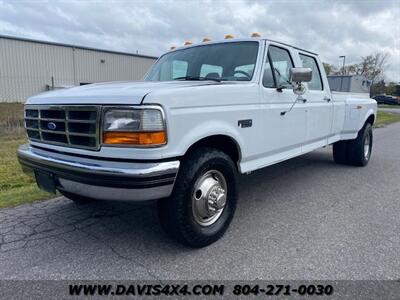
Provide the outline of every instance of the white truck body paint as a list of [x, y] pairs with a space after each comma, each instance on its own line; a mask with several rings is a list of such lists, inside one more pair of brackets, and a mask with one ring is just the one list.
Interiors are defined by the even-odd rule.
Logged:
[[[358, 132], [370, 116], [376, 117], [377, 109], [376, 102], [362, 95], [339, 93], [331, 93], [323, 66], [317, 55], [283, 44], [263, 39], [232, 39], [214, 42], [209, 44], [243, 41], [258, 41], [259, 47], [256, 66], [252, 80], [247, 82], [235, 81], [220, 82], [206, 81], [179, 81], [153, 82], [147, 81], [102, 83], [45, 93], [28, 99], [27, 104], [50, 104], [145, 105], [149, 104], [162, 106], [165, 113], [168, 141], [167, 145], [157, 148], [101, 147], [99, 151], [95, 151], [51, 145], [35, 142], [30, 144], [67, 153], [83, 155], [91, 157], [136, 159], [141, 160], [155, 160], [182, 157], [193, 144], [204, 138], [215, 135], [223, 135], [234, 139], [240, 154], [238, 164], [240, 172], [245, 173], [300, 155], [340, 140], [356, 138]], [[297, 97], [290, 88], [279, 91], [275, 88], [265, 88], [262, 84], [262, 77], [269, 45], [275, 45], [288, 50], [292, 57], [295, 67], [301, 67], [300, 53], [304, 53], [316, 59], [320, 70], [324, 87], [322, 91], [312, 91], [307, 88], [303, 97], [308, 101], [296, 103], [291, 112], [281, 116], [282, 111], [288, 110]], [[238, 127], [238, 120], [252, 119], [252, 126], [245, 128]]]

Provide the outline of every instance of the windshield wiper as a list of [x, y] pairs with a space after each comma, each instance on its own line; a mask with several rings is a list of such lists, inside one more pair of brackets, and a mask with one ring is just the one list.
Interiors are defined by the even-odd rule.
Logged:
[[209, 80], [213, 81], [220, 82], [221, 80], [217, 78], [211, 78], [196, 76], [181, 76], [183, 77], [179, 77], [172, 79], [175, 80], [200, 80], [198, 81], [205, 80], [203, 81]]

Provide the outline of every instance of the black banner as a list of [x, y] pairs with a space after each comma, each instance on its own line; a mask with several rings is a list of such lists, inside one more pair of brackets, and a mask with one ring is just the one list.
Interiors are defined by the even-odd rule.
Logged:
[[75, 280], [53, 281], [3, 280], [2, 280], [0, 284], [1, 299], [126, 299], [211, 299], [299, 299], [303, 298], [334, 299], [399, 299], [400, 293], [400, 280], [392, 281], [293, 281], [288, 280], [274, 281], [117, 281], [113, 280], [107, 281], [102, 280], [96, 281]]

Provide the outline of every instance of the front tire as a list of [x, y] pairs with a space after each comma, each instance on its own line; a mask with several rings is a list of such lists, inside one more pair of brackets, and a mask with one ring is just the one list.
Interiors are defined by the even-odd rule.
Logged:
[[232, 219], [236, 208], [237, 194], [237, 173], [236, 168], [230, 157], [221, 151], [211, 148], [205, 147], [196, 149], [190, 153], [183, 159], [171, 198], [158, 200], [158, 211], [161, 224], [163, 228], [171, 237], [187, 246], [198, 248], [210, 245], [222, 237], [229, 225]]

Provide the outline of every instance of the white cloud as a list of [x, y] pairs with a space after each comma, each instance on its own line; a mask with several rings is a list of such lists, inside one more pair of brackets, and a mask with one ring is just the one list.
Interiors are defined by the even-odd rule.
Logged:
[[297, 45], [319, 53], [322, 60], [335, 64], [340, 64], [339, 55], [345, 55], [348, 63], [358, 62], [361, 57], [377, 51], [385, 51], [390, 53], [390, 60], [386, 75], [389, 80], [400, 81], [400, 24], [397, 19], [400, 14], [400, 1], [253, 1], [247, 0], [213, 1], [209, 0], [201, 1], [68, 1], [15, 2], [0, 0], [0, 34], [6, 34], [129, 52], [136, 52], [153, 55], [160, 55], [172, 45], [180, 45], [186, 40], [199, 41], [205, 36], [215, 39], [220, 39], [227, 33], [233, 34], [237, 37], [245, 37], [256, 31], [269, 38]]

